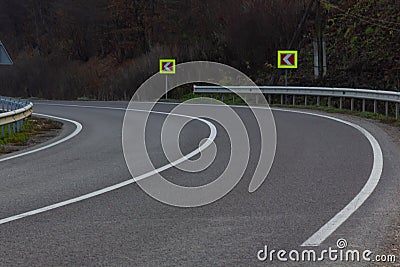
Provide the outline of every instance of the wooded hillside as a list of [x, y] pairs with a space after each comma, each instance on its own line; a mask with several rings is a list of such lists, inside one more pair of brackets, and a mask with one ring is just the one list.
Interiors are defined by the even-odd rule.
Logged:
[[[0, 37], [15, 62], [13, 67], [0, 66], [0, 94], [24, 97], [40, 97], [54, 99], [73, 99], [84, 97], [102, 100], [129, 99], [137, 87], [151, 75], [158, 71], [158, 58], [177, 58], [178, 63], [193, 60], [208, 60], [222, 62], [237, 68], [249, 75], [259, 84], [268, 84], [276, 70], [276, 50], [287, 48], [310, 1], [306, 0], [220, 0], [216, 1], [182, 0], [20, 0], [14, 1], [0, 0]], [[312, 45], [315, 29], [315, 9], [311, 9], [300, 35], [292, 47], [300, 50], [300, 69], [291, 73], [289, 83], [303, 85], [322, 84], [338, 86], [366, 87], [396, 90], [400, 89], [400, 0], [362, 0], [332, 1], [323, 1], [325, 31], [328, 47], [328, 75], [324, 81], [314, 81], [312, 62], [313, 50]]]

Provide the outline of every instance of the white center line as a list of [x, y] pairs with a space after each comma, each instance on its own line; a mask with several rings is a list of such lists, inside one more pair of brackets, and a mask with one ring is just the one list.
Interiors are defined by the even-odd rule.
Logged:
[[[210, 130], [210, 134], [206, 142], [204, 142], [201, 146], [182, 158], [139, 176], [111, 186], [77, 197], [64, 201], [16, 215], [9, 217], [0, 220], [0, 225], [3, 224], [20, 219], [48, 211], [71, 204], [85, 200], [129, 185], [143, 179], [150, 177], [155, 174], [163, 171], [179, 164], [187, 160], [206, 149], [213, 142], [216, 137], [217, 133], [216, 127], [210, 122], [200, 118], [184, 115], [164, 112], [130, 109], [106, 107], [85, 106], [50, 104], [51, 105], [86, 108], [112, 109], [119, 110], [125, 110], [130, 111], [152, 113], [176, 116], [179, 117], [184, 117], [201, 121], [209, 126]], [[82, 127], [80, 123], [68, 119], [41, 114], [39, 115], [55, 119], [62, 120], [74, 123], [77, 127], [74, 133], [56, 142], [44, 147], [3, 159], [4, 161], [30, 154], [49, 148], [66, 141], [77, 135], [81, 131]]]

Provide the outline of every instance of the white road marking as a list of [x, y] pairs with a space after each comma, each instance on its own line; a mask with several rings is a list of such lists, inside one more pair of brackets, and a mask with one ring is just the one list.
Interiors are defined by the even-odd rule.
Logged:
[[170, 68], [171, 62], [168, 62], [164, 64], [164, 71], [172, 71]]
[[82, 124], [76, 121], [64, 118], [42, 114], [34, 113], [34, 115], [37, 115], [43, 117], [69, 122], [75, 125], [76, 127], [75, 131], [73, 132], [69, 135], [57, 141], [42, 147], [36, 148], [38, 149], [29, 150], [25, 152], [19, 153], [15, 155], [3, 158], [0, 159], [0, 162], [2, 162], [17, 158], [31, 154], [53, 147], [67, 141], [71, 139], [80, 133], [82, 129]]
[[283, 59], [283, 60], [288, 66], [292, 66], [293, 65], [289, 60], [292, 55], [293, 54], [287, 54]]
[[[205, 142], [198, 148], [187, 155], [173, 162], [139, 176], [111, 186], [74, 198], [37, 209], [16, 215], [6, 218], [0, 220], [0, 225], [3, 224], [20, 219], [48, 211], [71, 204], [85, 200], [120, 188], [131, 184], [143, 179], [150, 177], [155, 174], [161, 172], [179, 164], [189, 159], [207, 148], [214, 140], [217, 134], [216, 127], [209, 121], [199, 118], [180, 114], [168, 113], [166, 112], [150, 111], [150, 113], [169, 115], [188, 118], [198, 120], [208, 125], [210, 129], [210, 134], [206, 142]], [[64, 106], [69, 107], [92, 108], [119, 110], [125, 110], [139, 112], [149, 112], [149, 111], [130, 109], [107, 107], [86, 106], [54, 104], [48, 104], [51, 105]], [[54, 144], [39, 149], [35, 151], [31, 151], [18, 155], [19, 157], [52, 147]], [[42, 116], [73, 122], [72, 120], [47, 115], [39, 114]], [[80, 127], [78, 134], [82, 128], [81, 124], [77, 125], [77, 131]], [[4, 160], [8, 160], [16, 157], [5, 158]], [[57, 144], [64, 139], [57, 142]]]
[[[319, 246], [325, 240], [353, 214], [368, 198], [373, 192], [380, 180], [383, 168], [383, 155], [379, 144], [372, 134], [360, 126], [350, 122], [330, 116], [301, 111], [272, 108], [273, 110], [303, 114], [320, 117], [333, 120], [350, 126], [361, 132], [369, 141], [373, 149], [374, 161], [372, 170], [368, 180], [362, 189], [350, 203], [301, 245], [302, 246]], [[134, 178], [124, 182], [75, 198], [38, 209], [24, 213], [0, 220], [0, 224], [2, 224], [29, 216], [47, 211], [74, 203], [106, 193], [125, 186], [134, 183]], [[142, 175], [136, 179], [143, 179], [157, 173], [176, 165], [185, 160], [183, 158], [150, 172]], [[119, 110], [126, 110], [123, 108], [104, 107], [88, 106], [53, 104], [44, 104], [48, 105], [86, 108], [110, 109]], [[211, 143], [214, 139], [216, 134], [216, 129], [212, 131], [213, 124], [205, 120], [179, 114], [173, 114], [177, 115], [201, 120], [210, 126], [211, 131], [209, 139]], [[245, 108], [249, 108], [246, 106], [231, 105], [232, 107]], [[191, 153], [196, 154], [200, 152], [201, 147]], [[154, 112], [167, 115], [169, 113], [160, 112]], [[177, 104], [175, 103], [161, 103], [164, 104]], [[210, 104], [210, 106], [218, 107], [219, 106]], [[197, 105], [195, 104], [185, 104], [188, 105]], [[185, 158], [190, 157], [188, 154]], [[262, 107], [254, 107], [257, 108], [264, 108]]]
[[[354, 128], [361, 132], [368, 140], [373, 150], [373, 156], [374, 160], [372, 170], [368, 179], [361, 191], [345, 207], [309, 238], [300, 245], [302, 246], [319, 246], [324, 241], [354, 213], [369, 197], [372, 194], [380, 180], [383, 169], [383, 154], [380, 146], [378, 142], [372, 134], [362, 127], [353, 123], [337, 118], [325, 115], [308, 112], [275, 108], [271, 108], [271, 110], [303, 114], [320, 117], [336, 121], [345, 124]], [[232, 105], [233, 107], [244, 108], [249, 108], [246, 106]], [[205, 105], [216, 106], [211, 104], [203, 104]], [[251, 107], [254, 108], [264, 108], [262, 107]], [[162, 103], [165, 104], [174, 104], [172, 103]]]

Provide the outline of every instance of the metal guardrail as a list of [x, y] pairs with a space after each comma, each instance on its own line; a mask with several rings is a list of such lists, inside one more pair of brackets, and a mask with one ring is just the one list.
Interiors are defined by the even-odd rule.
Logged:
[[15, 132], [19, 132], [23, 124], [23, 120], [31, 115], [33, 111], [33, 103], [27, 101], [23, 101], [10, 98], [0, 97], [0, 109], [2, 113], [0, 113], [0, 117], [1, 137], [5, 137], [5, 130], [6, 126], [8, 129], [7, 133], [10, 135]]
[[292, 105], [296, 105], [296, 96], [304, 96], [304, 104], [307, 105], [309, 100], [307, 96], [315, 96], [318, 107], [321, 103], [321, 97], [327, 97], [327, 105], [332, 106], [332, 98], [339, 98], [339, 108], [343, 109], [343, 101], [346, 97], [351, 99], [350, 108], [353, 111], [355, 107], [355, 99], [359, 99], [362, 100], [362, 106], [361, 111], [366, 112], [366, 100], [373, 100], [374, 113], [378, 113], [378, 101], [382, 101], [385, 102], [385, 113], [388, 118], [389, 114], [389, 103], [395, 105], [395, 116], [397, 121], [399, 117], [400, 92], [364, 89], [342, 88], [316, 87], [295, 87], [273, 86], [227, 86], [223, 87], [219, 86], [200, 86], [194, 85], [193, 92], [197, 93], [218, 94], [239, 93], [244, 95], [249, 94], [259, 93], [258, 88], [263, 95], [268, 95], [268, 102], [271, 103], [271, 95], [281, 95], [281, 104], [287, 103], [283, 96], [292, 96]]

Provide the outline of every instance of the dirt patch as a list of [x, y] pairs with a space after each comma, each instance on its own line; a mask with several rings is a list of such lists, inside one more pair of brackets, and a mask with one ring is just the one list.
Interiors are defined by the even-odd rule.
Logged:
[[39, 144], [47, 141], [57, 136], [61, 133], [63, 124], [60, 122], [47, 119], [40, 118], [32, 116], [24, 121], [24, 125], [20, 132], [5, 137], [0, 139], [0, 155], [8, 154], [28, 148]]

